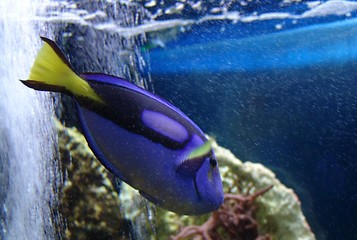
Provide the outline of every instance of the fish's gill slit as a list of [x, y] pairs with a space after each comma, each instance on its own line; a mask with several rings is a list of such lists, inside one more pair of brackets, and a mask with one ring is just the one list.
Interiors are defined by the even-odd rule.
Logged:
[[198, 199], [199, 202], [202, 201], [202, 198], [198, 189], [196, 178], [196, 174], [193, 180], [194, 184], [194, 186]]

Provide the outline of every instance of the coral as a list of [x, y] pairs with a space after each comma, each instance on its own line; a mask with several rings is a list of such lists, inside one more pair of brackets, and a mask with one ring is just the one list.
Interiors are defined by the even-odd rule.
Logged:
[[263, 236], [259, 236], [258, 229], [258, 224], [254, 218], [254, 212], [255, 208], [253, 204], [255, 199], [271, 189], [274, 186], [270, 186], [249, 196], [230, 194], [225, 194], [224, 198], [224, 202], [218, 210], [212, 213], [208, 220], [200, 226], [189, 226], [182, 229], [178, 235], [171, 237], [171, 240], [179, 240], [191, 237], [201, 236], [201, 239], [207, 240], [218, 239], [226, 239], [225, 234], [229, 239], [246, 240], [270, 240], [271, 238], [267, 235]]
[[301, 240], [311, 240], [315, 238], [301, 210], [301, 204], [297, 196], [292, 189], [287, 188], [277, 179], [272, 171], [260, 164], [248, 162], [242, 162], [235, 157], [230, 151], [214, 144], [214, 148], [222, 166], [221, 171], [226, 192], [249, 194], [253, 192], [257, 189], [261, 189], [270, 185], [274, 186], [271, 190], [256, 200], [257, 209], [256, 213], [256, 217], [261, 233], [268, 234], [274, 239]]

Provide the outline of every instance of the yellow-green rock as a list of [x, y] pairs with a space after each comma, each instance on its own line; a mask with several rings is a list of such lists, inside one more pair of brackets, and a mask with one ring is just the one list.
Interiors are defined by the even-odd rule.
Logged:
[[[272, 189], [256, 199], [255, 204], [257, 208], [255, 212], [255, 218], [258, 224], [259, 233], [262, 235], [268, 235], [274, 240], [314, 240], [315, 238], [301, 210], [300, 202], [293, 190], [286, 187], [277, 179], [272, 171], [260, 164], [248, 162], [243, 162], [238, 159], [228, 150], [217, 145], [217, 143], [213, 143], [213, 148], [216, 154], [219, 164], [225, 193], [231, 193], [245, 195], [250, 195], [257, 191], [273, 185]], [[157, 239], [167, 239], [168, 236], [177, 234], [182, 227], [192, 225], [201, 225], [209, 218], [209, 214], [202, 216], [180, 216], [174, 213], [166, 211], [158, 208], [157, 212], [158, 226], [158, 235]]]
[[241, 192], [245, 194], [251, 194], [270, 185], [274, 187], [256, 200], [257, 209], [256, 214], [256, 218], [259, 225], [259, 229], [262, 234], [268, 234], [274, 239], [278, 240], [282, 239], [287, 240], [313, 240], [315, 237], [310, 228], [301, 210], [301, 204], [297, 196], [292, 189], [287, 188], [277, 179], [272, 171], [260, 164], [248, 162], [243, 162], [238, 159], [228, 150], [214, 144], [214, 149], [221, 167], [221, 171], [226, 192], [230, 188], [232, 193], [237, 193]]
[[[126, 239], [131, 236], [142, 239], [169, 239], [170, 235], [176, 235], [182, 227], [190, 225], [199, 225], [203, 223], [209, 218], [210, 214], [199, 216], [181, 216], [163, 209], [155, 207], [139, 196], [138, 192], [127, 185], [122, 184], [119, 196], [111, 180], [110, 174], [93, 155], [81, 133], [76, 128], [68, 128], [57, 122], [57, 127], [59, 135], [59, 144], [63, 171], [66, 176], [60, 195], [60, 201], [63, 217], [66, 223], [65, 239]], [[219, 147], [214, 141], [213, 146], [219, 162], [225, 192], [230, 193], [248, 195], [271, 185], [275, 186], [264, 194], [256, 199], [255, 204], [257, 208], [255, 212], [255, 218], [259, 226], [259, 231], [262, 236], [266, 234], [277, 240], [311, 240], [316, 239], [311, 231], [301, 210], [300, 202], [293, 190], [286, 187], [275, 177], [274, 173], [260, 164], [239, 161], [229, 150]], [[131, 230], [136, 229], [134, 234]]]
[[108, 176], [108, 172], [94, 156], [89, 148], [83, 135], [75, 128], [68, 128], [64, 126], [57, 120], [56, 125], [58, 133], [58, 138], [62, 170], [65, 178], [59, 194], [59, 199], [61, 214], [66, 226], [64, 235], [64, 239], [84, 240], [91, 239], [106, 240], [110, 239], [121, 240], [127, 239], [130, 233], [131, 223], [124, 218], [120, 210], [120, 204], [118, 194]]

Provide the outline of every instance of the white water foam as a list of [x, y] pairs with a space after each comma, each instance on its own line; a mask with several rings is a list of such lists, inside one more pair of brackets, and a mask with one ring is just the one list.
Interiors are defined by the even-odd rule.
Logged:
[[55, 167], [53, 163], [54, 151], [53, 144], [55, 133], [51, 120], [53, 111], [50, 95], [45, 93], [38, 93], [24, 86], [18, 79], [26, 79], [35, 56], [40, 46], [39, 34], [40, 26], [32, 22], [43, 3], [38, 0], [23, 0], [19, 2], [8, 0], [1, 0], [0, 5], [0, 63], [0, 190], [0, 239], [8, 240], [19, 239], [54, 239], [54, 234], [50, 203], [53, 198], [53, 183]]
[[[230, 0], [222, 1], [222, 6], [207, 10], [207, 14], [197, 19], [187, 19], [183, 14], [181, 18], [177, 18], [161, 21], [155, 19], [163, 15], [180, 14], [185, 10], [195, 10], [199, 12], [203, 11], [202, 5], [202, 1], [195, 2], [193, 1], [179, 1], [171, 6], [167, 6], [162, 9], [158, 9], [154, 15], [147, 10], [157, 5], [157, 1], [153, 0], [144, 4], [147, 9], [146, 14], [152, 17], [140, 25], [131, 27], [123, 27], [120, 22], [116, 22], [112, 20], [106, 21], [107, 14], [102, 11], [89, 12], [82, 9], [78, 9], [76, 4], [70, 4], [65, 1], [57, 1], [52, 3], [53, 10], [46, 12], [46, 14], [38, 17], [41, 21], [52, 22], [66, 22], [85, 26], [89, 26], [97, 30], [115, 33], [119, 33], [122, 36], [129, 38], [141, 34], [165, 30], [175, 28], [185, 28], [191, 25], [200, 24], [207, 21], [214, 21], [229, 20], [233, 23], [249, 23], [257, 21], [279, 20], [290, 19], [295, 20], [307, 18], [311, 18], [325, 16], [338, 16], [342, 15], [349, 16], [355, 11], [357, 11], [357, 3], [353, 1], [339, 0], [332, 0], [324, 2], [320, 1], [309, 1], [305, 3], [301, 3], [302, 6], [307, 6], [309, 9], [300, 14], [292, 12], [277, 12], [263, 13], [255, 12], [242, 14], [240, 11], [229, 10], [234, 5]], [[122, 4], [134, 5], [139, 4], [130, 1], [118, 0]], [[280, 4], [287, 5], [297, 4], [293, 1], [285, 0]], [[238, 3], [242, 5], [245, 1]], [[112, 0], [106, 0], [108, 3]], [[59, 11], [64, 9], [66, 11]]]

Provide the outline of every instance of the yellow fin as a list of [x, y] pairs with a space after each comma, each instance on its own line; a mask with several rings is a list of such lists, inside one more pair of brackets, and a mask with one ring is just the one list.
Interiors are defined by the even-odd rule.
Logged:
[[210, 152], [212, 148], [212, 144], [214, 141], [214, 139], [213, 138], [209, 138], [204, 144], [199, 147], [195, 149], [189, 154], [188, 159], [194, 159], [205, 156], [206, 155]]
[[41, 38], [44, 42], [44, 44], [37, 56], [30, 72], [29, 80], [22, 82], [26, 85], [37, 90], [51, 91], [66, 92], [78, 97], [85, 97], [102, 103], [102, 100], [94, 91], [86, 81], [78, 76], [72, 69], [72, 68], [62, 52], [56, 44], [52, 40], [42, 37]]

